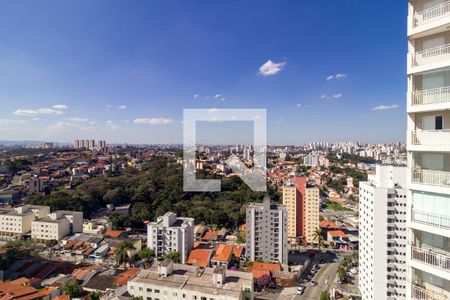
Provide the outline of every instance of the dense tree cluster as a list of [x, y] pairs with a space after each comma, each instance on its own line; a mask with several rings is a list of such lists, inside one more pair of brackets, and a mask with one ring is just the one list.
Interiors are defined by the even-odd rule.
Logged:
[[[130, 227], [143, 229], [145, 220], [152, 220], [168, 211], [172, 211], [182, 216], [195, 218], [197, 223], [203, 222], [207, 224], [234, 228], [239, 225], [245, 223], [245, 206], [250, 202], [260, 202], [266, 193], [254, 192], [238, 178], [234, 177], [228, 178], [222, 178], [222, 191], [214, 193], [196, 193], [183, 191], [183, 179], [181, 166], [165, 158], [155, 158], [146, 163], [145, 171], [139, 172], [123, 172], [120, 176], [100, 177], [91, 179], [79, 185], [72, 190], [56, 191], [46, 196], [32, 196], [27, 199], [28, 203], [48, 205], [54, 210], [62, 209], [83, 211], [86, 217], [91, 217], [95, 212], [109, 204], [118, 205], [132, 203], [131, 214], [125, 215], [112, 214], [111, 219], [116, 228]], [[270, 186], [268, 192], [276, 202], [280, 197]], [[206, 174], [200, 174], [201, 177], [210, 177]]]

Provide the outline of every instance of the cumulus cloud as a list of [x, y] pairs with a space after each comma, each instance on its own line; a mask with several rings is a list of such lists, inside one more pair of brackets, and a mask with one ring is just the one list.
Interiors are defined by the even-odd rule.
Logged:
[[21, 116], [31, 117], [35, 116], [39, 114], [36, 110], [22, 109], [17, 109], [17, 110], [13, 112], [14, 115]]
[[60, 115], [64, 112], [63, 111], [51, 108], [42, 108], [37, 110], [38, 114], [42, 114], [55, 115]]
[[128, 107], [125, 105], [120, 105], [116, 107], [119, 109], [125, 109]]
[[194, 94], [193, 97], [195, 99], [199, 98], [199, 95], [198, 94]]
[[326, 80], [329, 80], [327, 81], [335, 79], [337, 80], [342, 79], [348, 76], [344, 73], [338, 73], [334, 75], [330, 75], [326, 77]]
[[56, 104], [58, 105], [53, 105], [53, 108], [59, 110], [65, 110], [69, 107], [67, 105], [61, 104]]
[[138, 118], [134, 120], [135, 125], [136, 124], [155, 125], [165, 125], [173, 123], [173, 120], [169, 118]]
[[208, 114], [211, 114], [216, 112], [219, 110], [216, 108], [212, 108], [208, 110]]
[[263, 64], [259, 69], [259, 74], [266, 76], [274, 75], [280, 72], [286, 64], [286, 62], [282, 62], [278, 63], [271, 61], [273, 60], [269, 60]]
[[390, 105], [380, 105], [372, 108], [371, 110], [374, 111], [382, 111], [389, 110], [393, 109], [398, 108], [398, 105], [394, 104]]

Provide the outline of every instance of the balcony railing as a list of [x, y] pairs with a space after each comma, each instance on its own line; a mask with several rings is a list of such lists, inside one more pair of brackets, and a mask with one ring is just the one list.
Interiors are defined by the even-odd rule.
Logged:
[[416, 247], [412, 246], [411, 249], [411, 256], [413, 260], [415, 260], [420, 261], [429, 265], [431, 265], [444, 270], [450, 272], [450, 257], [430, 250], [426, 250]]
[[424, 131], [420, 130], [417, 130], [412, 132], [412, 144], [415, 145], [450, 145], [450, 130], [429, 130]]
[[442, 87], [440, 88], [432, 89], [417, 91], [413, 92], [412, 97], [412, 105], [420, 105], [440, 103], [450, 102], [450, 87]]
[[422, 11], [415, 14], [415, 26], [419, 26], [426, 23], [430, 22], [440, 17], [450, 14], [450, 1], [448, 1], [441, 4], [432, 7]]
[[442, 228], [446, 229], [450, 229], [450, 216], [446, 215], [440, 215], [426, 212], [418, 211], [413, 209], [412, 212], [412, 220], [416, 222], [425, 224]]
[[417, 300], [448, 300], [448, 297], [442, 292], [435, 291], [422, 288], [416, 285], [412, 285], [412, 299]]
[[412, 62], [413, 66], [419, 66], [436, 62], [438, 62], [445, 59], [450, 59], [450, 44], [440, 46], [436, 47], [420, 51], [419, 51], [412, 55]]
[[430, 185], [446, 187], [450, 187], [450, 172], [439, 171], [433, 170], [424, 170], [417, 168], [416, 168], [412, 170], [412, 181], [415, 183]]

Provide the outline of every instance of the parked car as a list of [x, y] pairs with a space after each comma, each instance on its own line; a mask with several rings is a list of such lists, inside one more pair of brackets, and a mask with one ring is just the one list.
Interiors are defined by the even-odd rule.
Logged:
[[305, 290], [305, 287], [303, 286], [301, 286], [297, 288], [297, 292], [295, 292], [299, 295], [302, 295]]
[[317, 282], [313, 281], [311, 281], [310, 285], [312, 286], [316, 286], [317, 284]]

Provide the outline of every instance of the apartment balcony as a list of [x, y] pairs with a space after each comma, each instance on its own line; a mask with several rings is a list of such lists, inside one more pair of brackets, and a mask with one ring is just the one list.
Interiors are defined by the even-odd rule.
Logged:
[[412, 97], [411, 101], [413, 106], [426, 105], [433, 104], [450, 103], [450, 89], [449, 85], [444, 87], [436, 88], [434, 89], [420, 90], [412, 92], [411, 97]]
[[408, 32], [409, 35], [416, 35], [426, 31], [438, 28], [443, 31], [445, 27], [440, 29], [448, 22], [448, 17], [450, 17], [450, 1], [447, 1], [432, 7], [419, 11], [415, 12], [413, 16], [408, 16], [408, 21], [409, 25]]
[[435, 69], [444, 67], [450, 65], [450, 44], [446, 44], [440, 46], [427, 49], [413, 53], [408, 55], [409, 59], [409, 65], [408, 74], [412, 73], [423, 72]]
[[436, 130], [418, 130], [410, 131], [410, 143], [411, 147], [410, 150], [417, 150], [428, 151], [426, 150], [435, 151], [448, 151], [450, 148], [450, 129]]
[[414, 15], [414, 27], [420, 26], [431, 22], [439, 18], [445, 17], [446, 16], [450, 16], [450, 1], [448, 1], [441, 4], [432, 7], [422, 11], [418, 12]]
[[412, 169], [412, 182], [415, 183], [436, 186], [450, 188], [450, 172], [426, 169], [423, 169], [416, 167]]
[[413, 209], [412, 212], [412, 220], [415, 222], [437, 227], [445, 229], [450, 229], [450, 216], [446, 215], [442, 215], [425, 212], [419, 211]]
[[450, 257], [440, 253], [435, 252], [431, 250], [426, 250], [413, 246], [411, 246], [411, 257], [412, 259], [438, 268], [444, 270], [448, 272], [450, 272]]
[[426, 289], [413, 284], [412, 287], [412, 295], [411, 295], [413, 300], [448, 300], [448, 298], [445, 293], [445, 292], [439, 289]]

